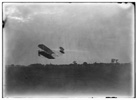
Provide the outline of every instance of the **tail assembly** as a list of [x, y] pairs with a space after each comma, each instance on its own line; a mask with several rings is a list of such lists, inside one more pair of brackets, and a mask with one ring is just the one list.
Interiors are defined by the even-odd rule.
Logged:
[[62, 47], [58, 47], [60, 48], [60, 52], [64, 54], [65, 52], [64, 53], [64, 48]]

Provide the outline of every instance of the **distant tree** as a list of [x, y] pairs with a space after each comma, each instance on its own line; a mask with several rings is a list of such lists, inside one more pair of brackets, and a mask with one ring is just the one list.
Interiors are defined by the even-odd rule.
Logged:
[[114, 63], [115, 61], [115, 59], [111, 59], [111, 63]]
[[83, 65], [87, 65], [87, 62], [83, 62]]
[[115, 59], [116, 63], [118, 63], [118, 59]]
[[97, 62], [94, 62], [94, 64], [97, 64]]
[[118, 63], [118, 59], [111, 59], [111, 63]]
[[72, 61], [74, 62], [72, 63], [76, 65], [78, 63], [76, 61]]

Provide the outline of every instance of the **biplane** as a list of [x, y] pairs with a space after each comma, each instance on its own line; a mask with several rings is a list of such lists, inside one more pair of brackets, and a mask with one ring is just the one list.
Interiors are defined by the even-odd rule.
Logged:
[[49, 59], [55, 59], [55, 58], [60, 56], [65, 53], [64, 50], [64, 48], [63, 47], [59, 47], [59, 51], [56, 51], [52, 50], [43, 44], [40, 44], [37, 46], [43, 50], [38, 50], [38, 56], [42, 55], [43, 56]]

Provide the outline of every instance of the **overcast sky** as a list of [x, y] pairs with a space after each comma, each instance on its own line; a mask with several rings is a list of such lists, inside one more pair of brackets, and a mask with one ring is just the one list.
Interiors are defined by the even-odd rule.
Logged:
[[[78, 63], [89, 62], [87, 63], [102, 62], [110, 62], [113, 57], [119, 59], [119, 62], [131, 62], [132, 54], [133, 43], [134, 27], [134, 7], [131, 3], [126, 4], [110, 3], [40, 3], [42, 4], [34, 3], [36, 4], [26, 3], [8, 4], [4, 3], [4, 11], [3, 18], [7, 17], [7, 22], [5, 26], [4, 33], [4, 52], [5, 56], [6, 64], [19, 64], [26, 65], [35, 63], [50, 64], [48, 63], [59, 64], [67, 64], [71, 63], [75, 60]], [[38, 56], [38, 44], [44, 44], [48, 47], [52, 49], [58, 49], [61, 45], [65, 50], [65, 54], [53, 60]]]

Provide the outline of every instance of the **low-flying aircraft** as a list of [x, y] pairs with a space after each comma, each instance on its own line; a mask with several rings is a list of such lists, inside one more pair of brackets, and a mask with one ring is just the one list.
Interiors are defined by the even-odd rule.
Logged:
[[43, 56], [49, 59], [55, 59], [55, 58], [60, 56], [61, 55], [65, 53], [64, 50], [64, 48], [63, 47], [59, 47], [59, 51], [55, 51], [50, 49], [46, 46], [43, 44], [39, 44], [38, 47], [42, 49], [42, 51], [38, 50], [38, 56], [42, 55]]

